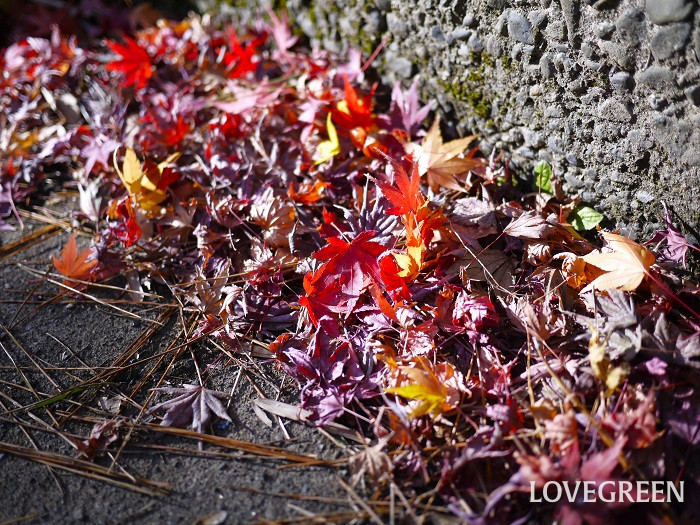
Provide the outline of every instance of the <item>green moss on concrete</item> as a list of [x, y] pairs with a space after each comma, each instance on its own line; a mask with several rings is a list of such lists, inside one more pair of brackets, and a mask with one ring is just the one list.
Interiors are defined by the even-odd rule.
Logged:
[[482, 118], [490, 118], [492, 109], [491, 101], [484, 95], [483, 91], [470, 89], [469, 86], [455, 82], [451, 83], [443, 81], [438, 81], [438, 84], [442, 87], [456, 100], [466, 103], [473, 111], [477, 115]]

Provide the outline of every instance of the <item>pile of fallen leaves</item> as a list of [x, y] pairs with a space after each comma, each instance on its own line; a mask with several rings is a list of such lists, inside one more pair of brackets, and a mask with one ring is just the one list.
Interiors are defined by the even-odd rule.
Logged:
[[[638, 511], [635, 506], [571, 503], [530, 505], [529, 490], [552, 480], [683, 480], [686, 496], [700, 490], [697, 467], [700, 413], [700, 326], [697, 285], [689, 282], [685, 256], [694, 250], [666, 213], [667, 228], [645, 244], [599, 228], [600, 213], [566, 197], [547, 163], [540, 163], [533, 177], [514, 175], [499, 151], [483, 157], [474, 136], [443, 142], [437, 117], [425, 128], [432, 105], [421, 106], [415, 86], [390, 90], [369, 81], [371, 60], [352, 50], [346, 60], [326, 51], [301, 46], [283, 18], [271, 17], [244, 30], [195, 16], [177, 23], [164, 21], [122, 39], [79, 42], [56, 31], [48, 38], [29, 38], [9, 46], [0, 56], [0, 228], [10, 228], [18, 207], [49, 182], [79, 189], [81, 207], [73, 216], [95, 231], [91, 247], [80, 252], [72, 239], [54, 263], [67, 288], [76, 292], [119, 274], [135, 298], [164, 286], [199, 320], [192, 340], [210, 339], [229, 355], [261, 346], [300, 385], [300, 417], [310, 424], [350, 429], [366, 441], [350, 461], [358, 476], [444, 502], [467, 523], [502, 522], [555, 515], [568, 523], [609, 523], [613, 514]], [[163, 416], [162, 425], [188, 425], [200, 432], [210, 432], [212, 417], [228, 418], [219, 392], [209, 390], [193, 369], [192, 383], [159, 388], [159, 402], [139, 417]], [[643, 510], [650, 519], [699, 516], [692, 500], [680, 509], [666, 504]]]

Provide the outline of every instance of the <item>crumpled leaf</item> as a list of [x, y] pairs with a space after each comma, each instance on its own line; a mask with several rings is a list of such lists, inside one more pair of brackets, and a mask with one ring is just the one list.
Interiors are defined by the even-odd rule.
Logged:
[[177, 177], [168, 166], [179, 157], [181, 153], [174, 153], [165, 160], [157, 165], [150, 163], [143, 168], [133, 149], [127, 148], [121, 170], [116, 166], [116, 149], [114, 153], [116, 168], [119, 176], [127, 190], [145, 210], [150, 210], [155, 208], [168, 197], [166, 189]]
[[435, 416], [452, 409], [456, 406], [465, 390], [461, 383], [460, 374], [448, 363], [441, 363], [436, 366], [431, 365], [429, 361], [422, 357], [417, 357], [415, 361], [416, 366], [403, 366], [399, 367], [400, 374], [405, 377], [402, 385], [385, 389], [387, 393], [395, 394], [405, 398], [416, 401], [416, 407], [409, 413], [408, 418], [416, 418], [430, 413]]
[[338, 134], [332, 120], [331, 113], [328, 113], [326, 123], [326, 127], [328, 136], [328, 140], [323, 141], [319, 143], [316, 149], [316, 154], [315, 163], [320, 164], [329, 160], [341, 152]]
[[589, 354], [589, 358], [594, 374], [607, 386], [609, 390], [614, 390], [620, 386], [629, 373], [629, 363], [622, 363], [619, 367], [612, 364], [607, 352], [607, 346], [604, 340], [601, 341], [597, 332], [594, 328], [588, 348]]
[[689, 243], [686, 238], [679, 229], [675, 226], [669, 213], [664, 203], [664, 208], [665, 212], [664, 221], [666, 229], [660, 230], [655, 233], [654, 237], [645, 244], [657, 243], [657, 249], [661, 248], [659, 254], [665, 259], [676, 262], [681, 262], [685, 268], [686, 264], [686, 257], [688, 249], [691, 248], [700, 251], [699, 249]]

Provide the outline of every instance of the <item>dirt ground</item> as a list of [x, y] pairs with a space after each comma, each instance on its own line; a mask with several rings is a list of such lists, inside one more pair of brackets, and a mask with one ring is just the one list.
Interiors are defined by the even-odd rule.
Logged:
[[[226, 447], [205, 445], [200, 453], [195, 440], [136, 430], [118, 457], [114, 470], [170, 485], [169, 494], [154, 496], [39, 463], [7, 452], [0, 454], [0, 522], [68, 524], [77, 523], [134, 523], [153, 524], [266, 522], [265, 520], [300, 519], [311, 514], [345, 512], [353, 509], [336, 477], [347, 475], [342, 464], [332, 467], [298, 466], [291, 468], [285, 460], [262, 458]], [[76, 449], [57, 434], [37, 429], [43, 426], [87, 437], [94, 422], [77, 420], [108, 417], [107, 404], [121, 393], [131, 393], [158, 360], [151, 357], [166, 350], [181, 335], [177, 313], [153, 333], [128, 362], [132, 366], [114, 375], [94, 392], [85, 391], [45, 407], [8, 413], [12, 407], [31, 405], [37, 401], [28, 384], [43, 398], [64, 392], [116, 360], [165, 310], [159, 306], [110, 303], [144, 318], [134, 319], [112, 307], [64, 295], [52, 302], [45, 303], [59, 294], [59, 286], [39, 280], [28, 268], [44, 273], [50, 268], [50, 255], [57, 254], [70, 236], [62, 231], [41, 236], [38, 243], [26, 249], [13, 248], [13, 242], [48, 226], [44, 223], [25, 219], [24, 231], [0, 232], [0, 391], [0, 443], [58, 453], [69, 459], [78, 456]], [[241, 356], [239, 364], [220, 358], [206, 375], [209, 388], [233, 393], [228, 409], [233, 424], [215, 420], [216, 435], [243, 441], [279, 446], [294, 452], [313, 455], [330, 460], [345, 457], [345, 450], [316, 430], [288, 420], [283, 424], [291, 439], [286, 438], [279, 420], [268, 428], [253, 411], [252, 401], [259, 396], [256, 387], [269, 396], [276, 396], [275, 383], [264, 378], [282, 379], [271, 363]], [[165, 379], [175, 387], [180, 382], [197, 382], [192, 358], [183, 353]], [[167, 358], [132, 398], [137, 404], [144, 403], [171, 358]], [[204, 344], [195, 345], [193, 354], [203, 367], [218, 351]], [[89, 292], [108, 300], [129, 300], [122, 291]], [[123, 398], [119, 414], [134, 417], [140, 411]], [[288, 379], [281, 397], [294, 401], [294, 387]], [[94, 462], [109, 468], [113, 459], [103, 455]], [[295, 493], [300, 499], [274, 496], [270, 493]], [[12, 418], [16, 417], [25, 423], [26, 436]], [[64, 416], [74, 410], [75, 416], [63, 423]], [[236, 379], [242, 365], [246, 372]], [[241, 490], [243, 486], [260, 492]]]

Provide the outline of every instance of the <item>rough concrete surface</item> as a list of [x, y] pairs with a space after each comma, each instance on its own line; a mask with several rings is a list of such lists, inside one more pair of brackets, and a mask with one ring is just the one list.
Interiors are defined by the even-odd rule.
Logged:
[[[526, 174], [538, 159], [550, 161], [567, 188], [603, 212], [611, 225], [634, 237], [649, 238], [660, 221], [662, 201], [668, 205], [696, 238], [700, 220], [700, 13], [697, 0], [287, 0], [274, 5], [286, 7], [302, 31], [315, 42], [340, 52], [349, 46], [360, 47], [368, 54], [382, 39], [390, 39], [377, 64], [389, 81], [399, 80], [408, 84], [414, 75], [420, 75], [423, 97], [438, 100], [440, 111], [450, 116], [443, 123], [455, 132], [478, 131], [483, 137], [482, 149], [502, 148]], [[250, 8], [266, 0], [230, 0], [238, 16], [249, 17]], [[198, 0], [203, 9], [221, 0]]]
[[[199, 518], [226, 511], [225, 520], [211, 523], [245, 523], [302, 516], [300, 508], [313, 513], [346, 511], [350, 509], [341, 503], [346, 494], [335, 479], [345, 474], [341, 468], [297, 467], [280, 470], [283, 460], [268, 460], [213, 446], [204, 446], [204, 453], [218, 453], [210, 458], [199, 455], [195, 441], [137, 432], [119, 458], [119, 464], [129, 473], [172, 485], [172, 492], [165, 496], [153, 497], [56, 469], [54, 479], [45, 465], [0, 452], [0, 523], [28, 516], [36, 516], [21, 523], [36, 524], [105, 524], [128, 523], [151, 524], [192, 524]], [[33, 310], [43, 302], [57, 296], [58, 286], [48, 283], [40, 284], [16, 318], [15, 314], [38, 280], [15, 264], [21, 262], [44, 273], [50, 266], [50, 256], [57, 253], [69, 237], [61, 233], [0, 262], [0, 323], [7, 328], [16, 319], [10, 330], [27, 355], [0, 329], [0, 413], [10, 406], [10, 397], [24, 406], [36, 402], [13, 363], [20, 367], [35, 390], [49, 396], [71, 387], [94, 372], [84, 368], [110, 365], [163, 309], [121, 305], [143, 316], [146, 321], [130, 319], [104, 306], [67, 297]], [[268, 429], [254, 413], [251, 401], [259, 396], [244, 376], [238, 383], [228, 411], [233, 424], [215, 426], [217, 435], [253, 442], [278, 445], [298, 453], [313, 454], [333, 460], [344, 452], [314, 430], [289, 421], [285, 425], [292, 439], [287, 440], [277, 424]], [[215, 361], [206, 386], [228, 392], [233, 388], [238, 368], [217, 357], [221, 353], [205, 345], [195, 346], [195, 354], [202, 365]], [[144, 361], [144, 366], [133, 366], [120, 374], [100, 392], [99, 397], [111, 398], [117, 392], [131, 392], [155, 361]], [[176, 315], [164, 327], [158, 330], [132, 361], [142, 360], [165, 350], [178, 333]], [[39, 449], [77, 458], [77, 451], [58, 436], [36, 430], [28, 431]], [[0, 442], [33, 448], [29, 440], [5, 413], [0, 421]], [[288, 499], [236, 490], [238, 485], [270, 492], [282, 492], [342, 499], [338, 503]], [[197, 381], [192, 359], [184, 356], [168, 376], [171, 383]], [[27, 224], [25, 231], [0, 232], [0, 250], [14, 240], [46, 225]], [[87, 437], [93, 424], [74, 420], [60, 429]], [[96, 398], [77, 414], [109, 419]], [[51, 405], [53, 415], [77, 407], [73, 398]], [[134, 400], [143, 403], [156, 379], [149, 381]], [[135, 416], [139, 410], [122, 401], [120, 415]], [[154, 445], [184, 448], [183, 454], [144, 447]], [[126, 299], [125, 295], [91, 290], [97, 296]], [[55, 386], [32, 364], [29, 355], [47, 371]], [[273, 397], [268, 384], [252, 376], [258, 387]], [[52, 416], [38, 408], [32, 413], [49, 423]], [[274, 377], [274, 366], [259, 362], [268, 377]], [[19, 416], [23, 421], [43, 426], [24, 411]], [[293, 402], [295, 386], [287, 380], [286, 393]], [[97, 458], [96, 463], [109, 467], [110, 457]]]

